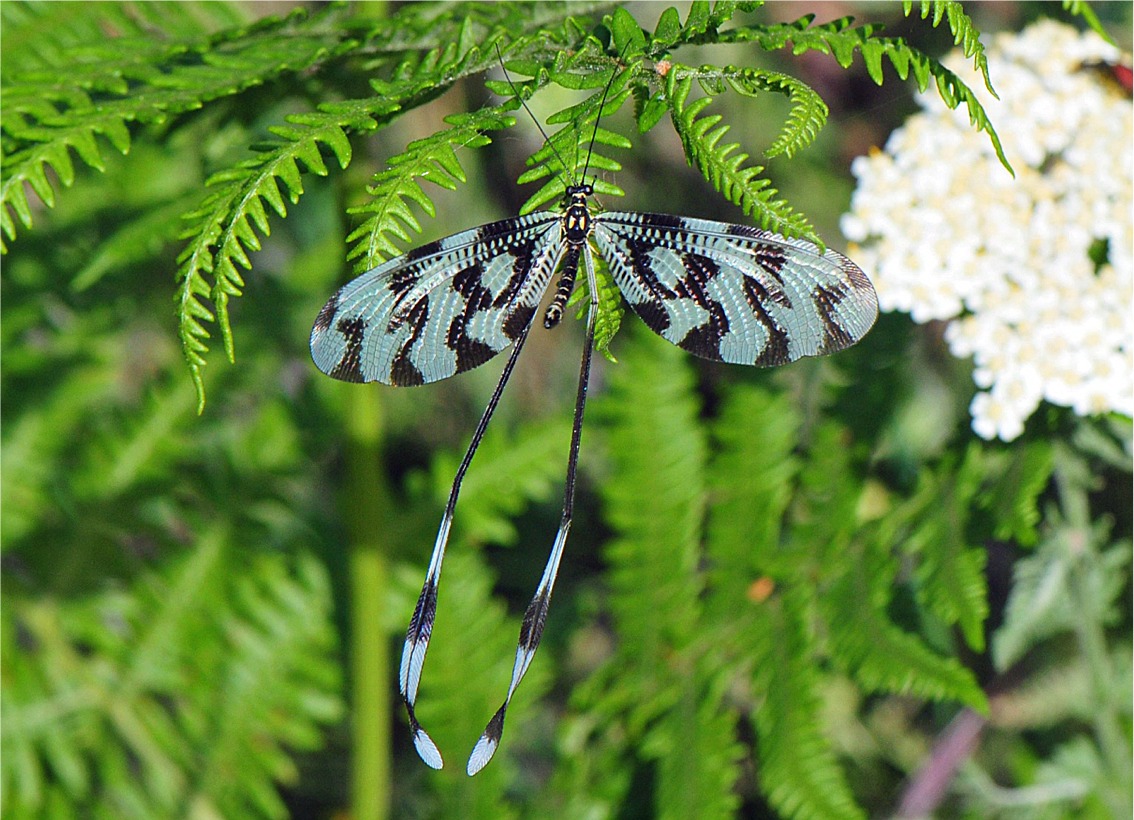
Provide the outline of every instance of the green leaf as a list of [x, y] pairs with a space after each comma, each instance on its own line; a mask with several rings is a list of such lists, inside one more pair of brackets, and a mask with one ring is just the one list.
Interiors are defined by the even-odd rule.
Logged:
[[888, 556], [881, 556], [871, 549], [853, 564], [853, 569], [842, 576], [820, 600], [830, 634], [833, 656], [869, 691], [887, 691], [936, 700], [954, 699], [983, 711], [987, 710], [986, 699], [972, 673], [955, 659], [934, 654], [915, 635], [901, 631], [884, 616], [897, 570], [896, 563]]
[[964, 461], [958, 468], [948, 459], [937, 472], [924, 471], [911, 507], [917, 510], [914, 526], [904, 541], [906, 549], [919, 555], [921, 562], [918, 568], [919, 594], [934, 613], [946, 623], [959, 625], [969, 646], [978, 650], [984, 647], [983, 625], [988, 614], [987, 587], [984, 571], [986, 557], [983, 549], [967, 542], [970, 512], [981, 489], [984, 463], [979, 445], [973, 444], [969, 448]]
[[1037, 527], [1041, 518], [1038, 498], [1048, 485], [1054, 466], [1054, 451], [1049, 442], [1035, 441], [1016, 447], [986, 467], [985, 472], [995, 477], [988, 490], [978, 495], [976, 499], [980, 506], [988, 510], [995, 524], [994, 537], [1003, 540], [1014, 540], [1025, 546], [1035, 545], [1038, 535]]
[[[1034, 554], [1019, 560], [1013, 569], [1013, 588], [1006, 608], [1004, 622], [993, 637], [992, 652], [997, 669], [1006, 670], [1039, 642], [1061, 633], [1076, 630], [1081, 623], [1108, 623], [1113, 621], [1117, 604], [1128, 581], [1130, 558], [1128, 545], [1117, 544], [1101, 551], [1097, 546], [1105, 536], [1106, 525], [1100, 522], [1092, 532], [1084, 533], [1065, 526], [1054, 530], [1041, 541]], [[1082, 587], [1076, 588], [1075, 573], [1082, 575]], [[1082, 543], [1086, 536], [1093, 546], [1085, 550]]]
[[641, 27], [635, 19], [624, 8], [617, 8], [608, 19], [607, 23], [612, 35], [612, 47], [616, 54], [624, 56], [634, 52], [639, 52], [645, 47], [646, 39]]
[[1073, 15], [1081, 17], [1091, 30], [1098, 34], [1107, 42], [1113, 45], [1117, 45], [1103, 25], [1088, 2], [1084, 0], [1062, 0], [1063, 9]]
[[664, 97], [661, 92], [648, 98], [637, 113], [638, 129], [639, 133], [645, 133], [652, 129], [658, 123], [668, 110]]
[[790, 158], [813, 142], [826, 122], [829, 110], [819, 95], [805, 83], [791, 76], [772, 71], [732, 69], [725, 69], [725, 74], [733, 88], [743, 94], [754, 96], [761, 91], [772, 91], [787, 96], [791, 105], [789, 116], [779, 137], [764, 153], [769, 158], [782, 154]]
[[729, 125], [719, 125], [720, 115], [698, 116], [713, 99], [706, 97], [687, 104], [693, 76], [691, 70], [674, 67], [667, 76], [666, 95], [671, 111], [671, 118], [684, 146], [687, 159], [726, 199], [742, 208], [745, 213], [754, 218], [765, 228], [786, 235], [803, 237], [818, 243], [818, 238], [810, 224], [784, 201], [775, 199], [777, 192], [762, 175], [763, 166], [744, 166], [749, 154], [735, 152], [740, 145], [733, 143], [720, 144], [729, 129]]
[[652, 38], [658, 43], [666, 47], [673, 45], [681, 34], [681, 25], [679, 13], [675, 7], [667, 7], [659, 18]]
[[856, 804], [828, 740], [821, 731], [821, 702], [818, 695], [817, 670], [810, 660], [814, 651], [803, 616], [805, 593], [801, 590], [770, 602], [766, 609], [766, 625], [762, 630], [762, 651], [756, 665], [755, 686], [766, 698], [753, 719], [760, 745], [760, 786], [767, 799], [782, 815], [800, 818], [860, 818], [866, 815]]
[[348, 254], [348, 259], [357, 259], [356, 270], [362, 272], [403, 251], [392, 239], [408, 242], [412, 233], [421, 233], [421, 227], [409, 206], [410, 201], [416, 204], [431, 218], [436, 214], [433, 202], [417, 180], [426, 180], [448, 190], [455, 190], [457, 183], [465, 183], [465, 176], [454, 148], [479, 148], [491, 143], [484, 132], [512, 127], [516, 120], [507, 113], [519, 105], [510, 102], [502, 106], [486, 108], [476, 112], [446, 118], [451, 127], [429, 137], [411, 142], [404, 151], [389, 160], [385, 171], [376, 174], [368, 191], [374, 198], [366, 204], [349, 209], [349, 213], [369, 215], [346, 239], [355, 244]]

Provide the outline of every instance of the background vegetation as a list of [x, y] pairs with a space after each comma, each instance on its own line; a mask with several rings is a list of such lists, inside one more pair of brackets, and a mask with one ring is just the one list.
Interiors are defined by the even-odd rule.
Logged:
[[[358, 271], [409, 246], [556, 198], [563, 175], [535, 195], [516, 184], [543, 138], [506, 102], [494, 44], [499, 44], [541, 120], [571, 107], [592, 120], [618, 54], [643, 70], [620, 79], [592, 167], [605, 205], [765, 224], [839, 245], [835, 225], [851, 194], [847, 166], [911, 111], [905, 75], [970, 105], [933, 58], [959, 42], [979, 65], [978, 29], [1013, 28], [1059, 7], [1006, 4], [960, 7], [844, 6], [811, 24], [796, 6], [594, 9], [586, 4], [278, 7], [224, 4], [3, 3], [3, 156], [3, 562], [0, 786], [5, 816], [354, 816], [847, 817], [894, 813], [929, 773], [955, 772], [929, 806], [945, 813], [1119, 816], [1130, 807], [1130, 421], [1046, 409], [1011, 446], [978, 441], [969, 428], [970, 368], [948, 357], [935, 330], [890, 314], [852, 351], [770, 372], [698, 362], [627, 319], [596, 372], [583, 440], [581, 500], [542, 648], [514, 704], [501, 755], [473, 780], [458, 765], [505, 692], [520, 618], [555, 531], [581, 331], [576, 322], [534, 337], [467, 479], [461, 500], [418, 712], [451, 764], [434, 774], [414, 755], [396, 698], [396, 656], [457, 462], [498, 372], [496, 365], [418, 391], [342, 384], [318, 374], [305, 350], [312, 319], [354, 263]], [[1102, 6], [1106, 29], [1129, 36], [1129, 5]], [[707, 66], [699, 84], [656, 62], [668, 55], [679, 66]], [[889, 25], [885, 32], [829, 19], [849, 12]], [[590, 134], [570, 127], [554, 137], [561, 150]], [[937, 741], [970, 733], [962, 752]], [[208, 347], [218, 335], [235, 366]]]

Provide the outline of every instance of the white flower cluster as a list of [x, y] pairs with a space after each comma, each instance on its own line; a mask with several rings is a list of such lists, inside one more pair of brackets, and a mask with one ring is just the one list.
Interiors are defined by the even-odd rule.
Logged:
[[[977, 393], [970, 407], [975, 432], [985, 438], [1015, 439], [1041, 400], [1072, 408], [1079, 415], [1134, 412], [1134, 193], [1134, 110], [1129, 93], [1091, 64], [1120, 61], [1120, 53], [1096, 35], [1048, 21], [1035, 24], [1020, 34], [997, 36], [987, 53], [991, 79], [1001, 100], [994, 99], [969, 61], [957, 52], [944, 62], [978, 93], [1017, 175], [1014, 179], [999, 162], [987, 136], [970, 125], [964, 104], [950, 112], [932, 90], [919, 97], [923, 110], [890, 136], [885, 151], [856, 159], [852, 168], [859, 184], [841, 229], [854, 244], [850, 254], [874, 280], [883, 310], [908, 312], [915, 321], [948, 320], [945, 338], [954, 356], [974, 358]], [[1090, 254], [1104, 247], [1106, 263], [1097, 267]]]

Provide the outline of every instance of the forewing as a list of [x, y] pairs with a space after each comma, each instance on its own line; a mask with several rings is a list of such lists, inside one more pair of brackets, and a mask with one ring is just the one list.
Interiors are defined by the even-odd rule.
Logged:
[[548, 212], [540, 212], [481, 226], [420, 247], [362, 274], [335, 293], [316, 317], [310, 340], [312, 358], [320, 370], [335, 378], [355, 382], [377, 381], [394, 385], [415, 385], [436, 381], [483, 364], [511, 344], [530, 321], [563, 252], [561, 216]]
[[595, 217], [594, 239], [626, 301], [649, 327], [664, 338], [694, 354], [712, 360], [761, 366], [781, 365], [806, 356], [824, 355], [849, 347], [863, 337], [877, 319], [877, 294], [865, 275], [849, 258], [829, 249], [822, 255], [814, 244], [746, 226], [658, 214], [610, 212]]

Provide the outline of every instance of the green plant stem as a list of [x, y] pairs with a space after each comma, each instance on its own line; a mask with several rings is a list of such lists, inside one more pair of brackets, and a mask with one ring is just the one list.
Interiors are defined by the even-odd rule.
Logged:
[[1055, 475], [1059, 486], [1060, 502], [1066, 522], [1061, 542], [1068, 555], [1067, 564], [1070, 569], [1068, 583], [1073, 608], [1084, 615], [1076, 620], [1075, 633], [1079, 648], [1088, 665], [1092, 689], [1092, 725], [1104, 764], [1118, 789], [1109, 791], [1103, 796], [1115, 816], [1120, 816], [1129, 809], [1131, 789], [1131, 756], [1122, 731], [1118, 706], [1114, 701], [1112, 682], [1116, 676], [1110, 662], [1103, 625], [1097, 609], [1091, 575], [1097, 571], [1098, 557], [1090, 517], [1088, 491], [1091, 477], [1086, 464], [1068, 448], [1060, 448]]
[[356, 820], [381, 820], [388, 816], [390, 805], [390, 699], [388, 695], [389, 666], [388, 645], [384, 624], [390, 622], [383, 611], [387, 598], [389, 549], [384, 534], [389, 531], [390, 496], [381, 462], [382, 421], [379, 392], [372, 388], [363, 387], [350, 391], [347, 409], [347, 483], [343, 495], [350, 546], [351, 635], [350, 654], [352, 689], [352, 750], [351, 815]]

